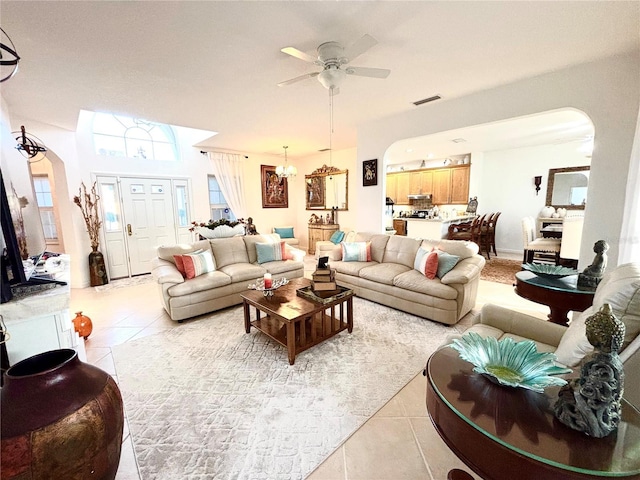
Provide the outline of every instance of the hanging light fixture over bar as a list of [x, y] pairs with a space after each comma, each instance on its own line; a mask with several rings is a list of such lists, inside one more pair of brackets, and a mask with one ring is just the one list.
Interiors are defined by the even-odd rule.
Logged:
[[0, 28], [2, 36], [0, 39], [0, 82], [7, 80], [13, 76], [17, 71], [20, 58], [16, 51], [13, 43], [4, 30]]
[[18, 144], [15, 148], [26, 158], [28, 159], [29, 163], [34, 163], [44, 159], [47, 149], [39, 138], [34, 135], [30, 134], [26, 131], [24, 126], [21, 126], [21, 132], [15, 131], [11, 133], [14, 135], [18, 135], [14, 137]]

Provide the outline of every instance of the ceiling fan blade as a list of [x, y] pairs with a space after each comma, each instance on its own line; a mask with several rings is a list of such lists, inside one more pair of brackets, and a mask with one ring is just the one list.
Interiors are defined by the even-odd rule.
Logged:
[[350, 61], [351, 61], [378, 43], [374, 38], [367, 34], [366, 34], [358, 40], [349, 47], [344, 50], [344, 56]]
[[345, 69], [347, 74], [361, 76], [384, 79], [388, 77], [391, 71], [387, 69], [374, 68], [362, 67], [352, 67], [350, 66]]
[[276, 85], [280, 87], [284, 86], [304, 80], [308, 78], [312, 78], [318, 76], [320, 72], [312, 72], [281, 82]]
[[290, 55], [294, 57], [311, 63], [318, 64], [318, 59], [296, 48], [292, 47], [285, 47], [280, 50], [284, 53]]

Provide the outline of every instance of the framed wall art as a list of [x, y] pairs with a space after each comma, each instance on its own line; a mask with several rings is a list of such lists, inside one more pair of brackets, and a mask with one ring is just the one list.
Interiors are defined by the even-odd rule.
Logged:
[[363, 186], [373, 186], [377, 185], [378, 178], [377, 167], [377, 159], [373, 159], [371, 160], [363, 161]]
[[287, 179], [278, 177], [275, 166], [261, 165], [262, 199], [262, 208], [288, 208], [288, 188]]

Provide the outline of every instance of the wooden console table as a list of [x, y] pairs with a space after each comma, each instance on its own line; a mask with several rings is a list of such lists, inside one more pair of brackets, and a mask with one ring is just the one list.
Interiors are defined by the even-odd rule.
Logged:
[[308, 229], [308, 254], [315, 255], [316, 243], [319, 241], [329, 241], [330, 237], [337, 231], [339, 230], [339, 224], [309, 224]]
[[557, 279], [542, 277], [528, 271], [521, 271], [516, 273], [515, 292], [522, 297], [537, 303], [549, 306], [550, 310], [549, 321], [562, 325], [568, 325], [568, 319], [567, 315], [569, 311], [583, 311], [592, 305], [595, 290], [582, 290], [577, 288], [577, 275]]
[[[601, 439], [591, 437], [567, 427], [555, 418], [552, 411], [560, 387], [549, 387], [542, 393], [497, 385], [481, 375], [472, 371], [473, 365], [461, 359], [455, 350], [446, 347], [435, 352], [429, 360], [425, 372], [427, 379], [426, 403], [429, 416], [438, 433], [453, 452], [480, 477], [486, 480], [516, 479], [521, 480], [591, 480], [613, 478], [640, 480], [640, 458], [637, 454], [637, 446], [640, 441], [640, 412], [623, 399], [622, 420], [617, 430]], [[460, 470], [448, 478], [466, 478]]]

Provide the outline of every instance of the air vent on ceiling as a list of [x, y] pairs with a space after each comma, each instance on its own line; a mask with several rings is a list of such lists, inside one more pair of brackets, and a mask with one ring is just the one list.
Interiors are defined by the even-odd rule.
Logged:
[[463, 138], [457, 138], [450, 140], [454, 143], [463, 143], [467, 141]]
[[435, 95], [431, 97], [429, 97], [412, 103], [417, 106], [422, 104], [431, 102], [437, 100], [441, 99], [441, 96], [439, 95]]
[[329, 148], [324, 148], [317, 151], [320, 152], [324, 152], [332, 150]]

